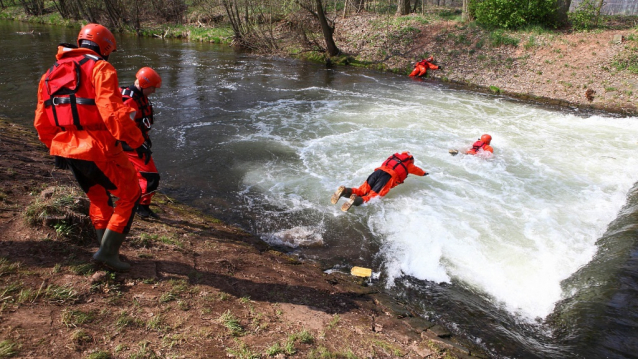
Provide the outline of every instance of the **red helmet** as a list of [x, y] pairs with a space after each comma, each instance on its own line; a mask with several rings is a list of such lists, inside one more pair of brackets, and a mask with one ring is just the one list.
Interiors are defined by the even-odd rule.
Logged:
[[81, 29], [77, 40], [78, 46], [81, 46], [80, 41], [83, 40], [88, 40], [93, 42], [97, 44], [103, 57], [107, 57], [111, 52], [116, 51], [116, 43], [114, 35], [105, 27], [101, 25], [97, 24], [87, 24]]
[[136, 74], [136, 79], [138, 80], [140, 88], [144, 89], [150, 87], [160, 88], [162, 80], [158, 73], [149, 67], [142, 67]]
[[489, 145], [492, 139], [492, 137], [488, 134], [483, 134], [480, 139], [483, 142]]

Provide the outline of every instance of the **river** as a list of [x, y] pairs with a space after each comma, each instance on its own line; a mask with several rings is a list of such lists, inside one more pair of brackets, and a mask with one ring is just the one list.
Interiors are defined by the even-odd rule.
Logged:
[[[256, 234], [269, 243], [334, 270], [347, 270], [354, 265], [374, 268], [374, 284], [418, 308], [423, 316], [437, 321], [499, 358], [633, 358], [638, 351], [637, 238], [638, 199], [632, 190], [637, 178], [638, 120], [630, 118], [545, 107], [483, 94], [478, 94], [404, 76], [346, 67], [333, 68], [285, 59], [266, 59], [208, 44], [118, 36], [118, 51], [110, 56], [123, 86], [132, 83], [138, 68], [151, 65], [162, 77], [162, 88], [152, 95], [157, 121], [152, 133], [154, 157], [162, 176], [161, 191]], [[0, 21], [2, 45], [0, 76], [0, 114], [24, 125], [32, 122], [38, 78], [53, 63], [58, 42], [74, 42], [79, 30]], [[359, 186], [390, 154], [409, 150], [429, 177], [410, 176], [386, 196], [344, 213], [328, 199], [338, 185]], [[462, 154], [483, 132], [493, 135], [494, 156], [470, 156]], [[447, 150], [458, 149], [462, 153], [452, 157]]]

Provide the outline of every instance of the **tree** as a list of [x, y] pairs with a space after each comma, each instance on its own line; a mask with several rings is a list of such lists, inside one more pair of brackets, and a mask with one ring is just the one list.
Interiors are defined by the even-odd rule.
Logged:
[[341, 52], [336, 45], [333, 36], [336, 24], [333, 20], [329, 20], [326, 16], [322, 0], [295, 0], [299, 6], [312, 14], [320, 23], [326, 44], [327, 51], [330, 56], [335, 56]]
[[411, 9], [410, 4], [410, 0], [398, 0], [398, 5], [396, 15], [406, 15], [410, 14]]
[[558, 25], [561, 26], [568, 24], [568, 12], [571, 4], [571, 0], [557, 0], [557, 6], [556, 17]]
[[[472, 17], [472, 16], [469, 10], [469, 2], [472, 0], [463, 0], [462, 9], [462, 21], [469, 21], [473, 20]], [[570, 1], [572, 0], [568, 0]]]

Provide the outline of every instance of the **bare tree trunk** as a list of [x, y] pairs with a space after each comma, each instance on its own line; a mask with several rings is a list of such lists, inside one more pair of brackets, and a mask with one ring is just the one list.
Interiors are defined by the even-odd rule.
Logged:
[[571, 3], [572, 0], [558, 0], [556, 6], [557, 4], [557, 9], [556, 14], [557, 18], [556, 19], [559, 26], [563, 26], [568, 24], [568, 13]]
[[243, 27], [241, 17], [239, 16], [239, 12], [237, 8], [238, 7], [236, 1], [230, 0], [222, 0], [222, 3], [225, 9], [234, 32], [234, 36], [236, 40], [241, 40], [243, 37]]
[[[471, 0], [463, 0], [462, 9], [462, 21], [467, 22], [467, 21], [471, 21], [471, 15], [469, 12], [469, 1]], [[568, 0], [570, 1], [572, 0]]]
[[340, 52], [335, 43], [333, 37], [334, 27], [336, 25], [330, 26], [325, 15], [323, 7], [322, 0], [314, 0], [317, 7], [317, 14], [319, 19], [326, 44], [328, 53], [331, 56], [337, 56]]
[[398, 0], [398, 5], [396, 14], [397, 16], [404, 15], [408, 15], [410, 12], [410, 0]]

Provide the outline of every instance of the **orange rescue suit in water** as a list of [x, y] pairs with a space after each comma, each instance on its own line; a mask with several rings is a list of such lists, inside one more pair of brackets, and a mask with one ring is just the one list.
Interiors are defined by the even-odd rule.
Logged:
[[427, 59], [425, 59], [416, 63], [414, 69], [409, 76], [414, 76], [421, 77], [426, 75], [428, 69], [436, 70], [437, 69], [441, 69], [441, 67], [436, 65], [431, 62], [435, 60], [434, 59], [432, 55]]
[[468, 154], [475, 155], [479, 152], [478, 151], [482, 149], [484, 151], [488, 152], [493, 153], [493, 149], [490, 145], [492, 137], [488, 134], [483, 134], [480, 139], [474, 143], [470, 149], [466, 152]]
[[420, 176], [425, 176], [426, 172], [414, 164], [414, 158], [407, 152], [400, 153], [402, 154], [397, 153], [391, 156], [379, 167], [369, 177], [359, 188], [352, 188], [352, 194], [362, 197], [363, 201], [367, 202], [371, 199], [378, 196], [385, 196], [390, 190], [398, 185], [403, 183], [406, 178], [409, 174]]

